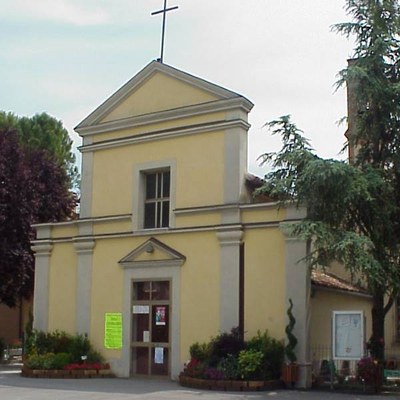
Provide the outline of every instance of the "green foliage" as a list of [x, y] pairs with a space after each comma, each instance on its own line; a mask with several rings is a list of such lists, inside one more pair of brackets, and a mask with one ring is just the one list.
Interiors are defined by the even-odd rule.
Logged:
[[293, 363], [297, 361], [297, 357], [296, 356], [295, 351], [294, 351], [298, 341], [294, 334], [293, 333], [294, 326], [296, 321], [293, 315], [292, 311], [293, 307], [293, 303], [291, 299], [289, 299], [289, 307], [287, 311], [288, 319], [289, 317], [289, 322], [285, 329], [288, 341], [285, 347], [285, 352], [286, 356], [289, 361], [289, 362]]
[[226, 380], [235, 380], [240, 379], [241, 375], [241, 373], [239, 365], [239, 360], [237, 356], [229, 355], [223, 359], [222, 358], [217, 367], [223, 374]]
[[[83, 355], [88, 362], [103, 362], [104, 360], [101, 354], [94, 349], [90, 343], [89, 339], [83, 335], [70, 335], [64, 332], [57, 331], [45, 333], [41, 331], [33, 330], [31, 334], [26, 338], [25, 345], [25, 354], [27, 354], [30, 359], [33, 356], [43, 356], [47, 354], [54, 354], [62, 360], [63, 360], [65, 356], [58, 356], [58, 354], [68, 354], [68, 363], [81, 363]], [[33, 362], [38, 361], [34, 357]], [[40, 357], [39, 360], [43, 361]]]
[[267, 330], [262, 334], [259, 330], [256, 336], [248, 341], [246, 344], [246, 349], [259, 351], [263, 354], [262, 367], [262, 378], [266, 380], [273, 379], [280, 379], [281, 367], [284, 360], [284, 347], [283, 342], [271, 337]]
[[44, 355], [42, 354], [32, 354], [28, 356], [24, 362], [25, 366], [26, 366], [31, 369], [44, 369], [42, 360]]
[[190, 348], [191, 359], [184, 369], [183, 374], [187, 376], [209, 379], [225, 379], [229, 380], [244, 379], [279, 379], [284, 356], [284, 347], [283, 342], [270, 337], [267, 330], [263, 333], [258, 332], [255, 337], [246, 342], [241, 337], [237, 328], [228, 333], [223, 333], [213, 338], [207, 343], [194, 343]]
[[29, 356], [25, 362], [26, 366], [31, 369], [42, 369], [46, 370], [55, 369], [63, 369], [66, 365], [70, 363], [70, 355], [66, 353], [60, 353], [56, 354], [49, 352], [50, 353], [38, 354], [34, 354]]
[[239, 332], [239, 328], [232, 328], [231, 333], [224, 332], [213, 338], [210, 344], [211, 348], [211, 355], [209, 360], [210, 366], [216, 366], [220, 361], [222, 359], [229, 355], [237, 356], [241, 350], [243, 350], [245, 347], [244, 341]]
[[12, 128], [17, 130], [20, 141], [31, 150], [41, 150], [45, 149], [56, 159], [58, 164], [64, 168], [68, 175], [70, 180], [69, 188], [76, 187], [78, 182], [79, 177], [78, 170], [75, 164], [76, 158], [72, 150], [72, 140], [69, 135], [67, 130], [63, 126], [62, 122], [45, 113], [37, 114], [31, 117], [19, 117], [11, 113], [0, 112], [0, 128], [8, 129]]
[[238, 357], [239, 370], [242, 377], [246, 380], [255, 379], [259, 379], [261, 374], [260, 374], [263, 357], [263, 353], [259, 351], [255, 350], [241, 350]]
[[261, 165], [268, 164], [272, 165], [273, 171], [265, 176], [265, 182], [264, 186], [258, 189], [254, 194], [267, 194], [269, 197], [281, 200], [287, 200], [296, 197], [297, 186], [297, 181], [302, 171], [310, 159], [315, 158], [311, 151], [309, 141], [302, 136], [302, 132], [291, 122], [289, 114], [277, 120], [264, 124], [270, 130], [273, 135], [281, 135], [283, 144], [280, 152], [270, 152], [262, 154], [258, 159], [261, 161]]
[[87, 356], [87, 362], [90, 363], [104, 363], [105, 359], [104, 358], [98, 351], [92, 349], [92, 348], [88, 351]]
[[62, 369], [71, 362], [71, 358], [70, 354], [66, 353], [58, 353], [54, 355], [52, 366], [52, 369]]
[[190, 346], [189, 351], [191, 358], [195, 359], [201, 362], [208, 360], [210, 358], [212, 349], [210, 343], [200, 343], [196, 342]]
[[37, 354], [42, 355], [48, 353], [53, 353], [70, 352], [71, 347], [74, 340], [72, 336], [64, 332], [56, 331], [47, 333], [42, 331], [33, 330], [31, 334], [27, 336], [25, 343], [25, 351], [27, 355], [33, 354]]
[[46, 369], [44, 370], [52, 369], [56, 369], [54, 368], [53, 367], [55, 358], [55, 354], [48, 352], [50, 353], [32, 355], [28, 357], [25, 363], [26, 366], [31, 369]]
[[72, 362], [79, 362], [82, 360], [82, 356], [86, 356], [86, 358], [91, 350], [91, 346], [89, 341], [88, 338], [83, 335], [77, 335], [73, 337], [73, 339], [69, 348], [69, 352], [71, 355]]

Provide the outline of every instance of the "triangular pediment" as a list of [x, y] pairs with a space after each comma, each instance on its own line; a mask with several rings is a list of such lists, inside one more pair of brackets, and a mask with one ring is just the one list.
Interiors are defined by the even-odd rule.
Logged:
[[85, 132], [85, 128], [138, 117], [188, 107], [215, 102], [221, 100], [235, 99], [243, 97], [236, 93], [189, 74], [157, 61], [153, 61], [149, 64], [116, 92], [86, 118], [75, 128], [78, 133]]
[[163, 266], [180, 266], [186, 261], [186, 257], [174, 249], [154, 238], [151, 238], [133, 250], [119, 261], [119, 264], [124, 268], [146, 267]]

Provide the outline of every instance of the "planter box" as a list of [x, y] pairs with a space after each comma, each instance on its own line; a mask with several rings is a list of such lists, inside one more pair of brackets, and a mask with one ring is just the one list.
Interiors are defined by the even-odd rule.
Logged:
[[215, 380], [211, 380], [196, 378], [189, 377], [181, 375], [179, 378], [179, 383], [183, 386], [199, 389], [211, 390], [228, 391], [259, 391], [267, 389], [274, 389], [283, 387], [279, 381], [241, 381]]
[[287, 388], [294, 388], [296, 381], [297, 383], [299, 367], [296, 363], [292, 363], [290, 364], [284, 364], [282, 367], [282, 376], [281, 378]]
[[89, 378], [96, 377], [97, 375], [97, 370], [93, 369], [94, 370], [83, 370], [85, 376]]
[[96, 370], [33, 370], [23, 366], [21, 370], [21, 376], [30, 378], [65, 379], [71, 379], [92, 378], [115, 377], [110, 369]]
[[101, 377], [107, 378], [108, 377], [114, 377], [113, 373], [112, 373], [111, 369], [101, 369], [97, 371], [97, 374]]

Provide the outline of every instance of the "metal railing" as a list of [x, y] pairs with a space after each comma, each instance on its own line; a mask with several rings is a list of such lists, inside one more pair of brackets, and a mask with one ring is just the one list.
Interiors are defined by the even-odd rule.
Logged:
[[[330, 380], [332, 372], [335, 377], [348, 377], [355, 376], [357, 372], [357, 360], [332, 360], [332, 354], [331, 347], [324, 345], [318, 345], [311, 347], [311, 355], [313, 375], [324, 380]], [[385, 350], [385, 368], [392, 369], [400, 369], [400, 348], [398, 349], [389, 348]]]

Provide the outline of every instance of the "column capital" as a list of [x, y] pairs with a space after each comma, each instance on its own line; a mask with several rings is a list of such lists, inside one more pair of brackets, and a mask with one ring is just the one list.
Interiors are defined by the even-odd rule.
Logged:
[[48, 241], [44, 242], [33, 242], [31, 246], [32, 251], [35, 253], [35, 257], [39, 257], [50, 256], [53, 248], [53, 246], [52, 242]]
[[237, 226], [237, 227], [221, 229], [216, 234], [218, 239], [221, 246], [230, 245], [239, 245], [241, 242], [243, 235], [243, 231], [241, 226]]
[[75, 239], [74, 242], [74, 247], [78, 255], [79, 254], [83, 254], [87, 253], [90, 254], [92, 253], [95, 246], [95, 241], [92, 239]]

